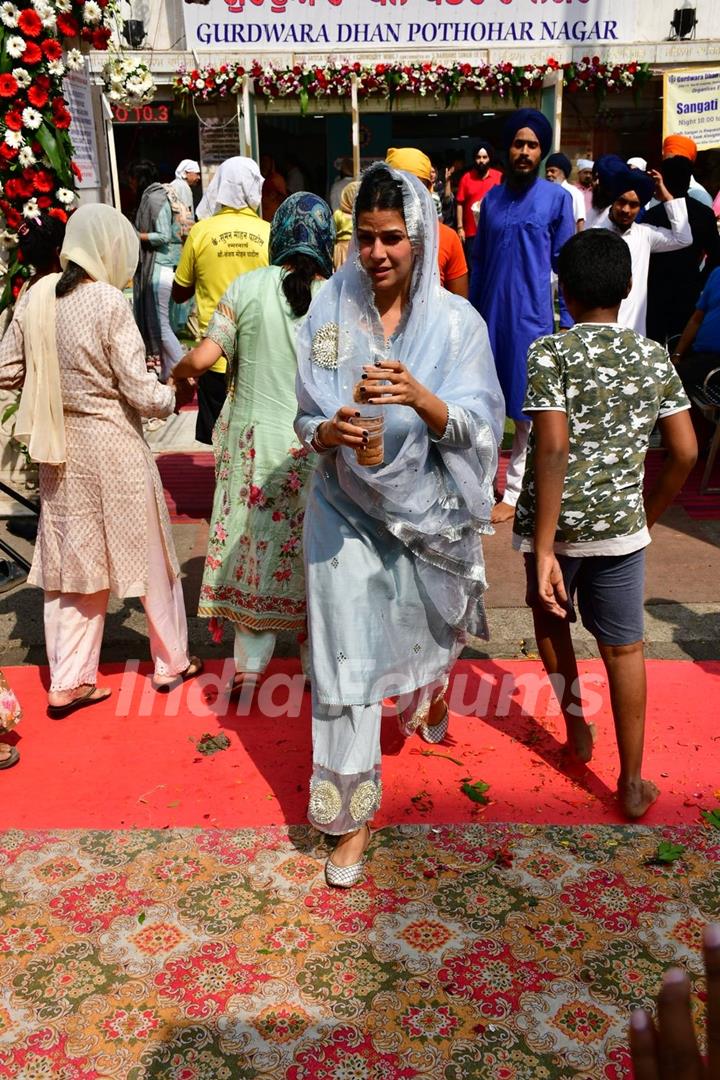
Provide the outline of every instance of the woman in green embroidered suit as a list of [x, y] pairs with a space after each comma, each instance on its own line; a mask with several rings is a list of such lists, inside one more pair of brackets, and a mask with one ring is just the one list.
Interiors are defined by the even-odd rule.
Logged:
[[296, 357], [296, 331], [309, 306], [313, 292], [332, 271], [334, 231], [330, 209], [319, 197], [300, 191], [284, 201], [273, 219], [270, 240], [270, 266], [239, 276], [221, 298], [203, 341], [175, 367], [173, 377], [180, 380], [202, 374], [224, 354], [228, 360], [229, 393], [214, 431], [216, 486], [198, 614], [214, 620], [229, 619], [235, 626], [236, 685], [240, 687], [244, 674], [260, 674], [271, 659], [278, 630], [298, 630], [304, 637], [305, 603], [302, 533], [306, 489], [315, 461], [294, 434]]

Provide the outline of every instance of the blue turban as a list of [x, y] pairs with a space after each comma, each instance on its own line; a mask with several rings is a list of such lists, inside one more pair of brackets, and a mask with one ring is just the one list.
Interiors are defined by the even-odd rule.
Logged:
[[629, 191], [634, 191], [638, 197], [641, 205], [645, 205], [654, 196], [655, 182], [650, 175], [638, 169], [625, 166], [622, 170], [617, 170], [612, 176], [609, 183], [605, 187], [606, 192], [613, 201]]
[[272, 265], [283, 265], [291, 255], [301, 253], [308, 255], [316, 261], [328, 278], [333, 272], [333, 254], [335, 238], [335, 229], [332, 212], [324, 200], [309, 192], [299, 192], [291, 195], [281, 203], [272, 219], [269, 246], [270, 261]]
[[572, 165], [570, 160], [565, 154], [558, 152], [548, 156], [545, 165], [546, 169], [549, 167], [555, 167], [560, 169], [564, 173], [566, 178], [568, 178], [572, 170]]
[[595, 162], [594, 171], [596, 174], [601, 188], [609, 195], [612, 189], [615, 176], [620, 173], [625, 173], [627, 170], [627, 165], [618, 155], [612, 154], [604, 154]]
[[503, 132], [505, 148], [509, 149], [518, 131], [524, 128], [529, 128], [534, 132], [540, 144], [543, 158], [548, 154], [551, 148], [553, 139], [553, 129], [548, 119], [538, 110], [531, 108], [522, 108], [511, 114], [505, 124]]

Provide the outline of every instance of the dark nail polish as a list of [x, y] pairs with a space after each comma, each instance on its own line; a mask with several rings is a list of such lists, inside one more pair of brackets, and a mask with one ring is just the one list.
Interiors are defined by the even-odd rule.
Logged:
[[359, 411], [356, 411], [354, 414], [355, 417], [359, 417], [360, 415]]
[[363, 430], [362, 433], [363, 436], [366, 441], [369, 436], [369, 432], [367, 430]]

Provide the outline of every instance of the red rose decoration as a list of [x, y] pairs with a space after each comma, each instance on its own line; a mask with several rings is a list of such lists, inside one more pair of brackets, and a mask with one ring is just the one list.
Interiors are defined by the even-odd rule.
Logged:
[[[9, 178], [5, 184], [5, 192], [8, 198], [13, 199], [18, 198], [17, 187], [17, 181], [13, 178]], [[0, 204], [4, 210], [6, 205], [5, 200], [1, 200]]]
[[43, 89], [49, 92], [50, 86], [50, 77], [46, 75], [37, 75], [34, 80], [34, 85]]
[[38, 206], [42, 209], [48, 209], [52, 204], [52, 199], [45, 195], [38, 197]]
[[61, 45], [57, 38], [47, 38], [42, 42], [41, 47], [43, 53], [48, 61], [52, 61], [60, 59], [62, 56], [63, 50]]
[[55, 218], [63, 223], [67, 223], [67, 215], [65, 211], [56, 207], [54, 207], [48, 210], [48, 215]]
[[6, 128], [18, 132], [22, 130], [23, 124], [21, 111], [14, 109], [7, 112], [5, 119]]
[[43, 54], [39, 46], [32, 42], [27, 42], [22, 56], [22, 60], [25, 65], [32, 66], [41, 62], [43, 58]]
[[48, 101], [48, 92], [34, 83], [27, 91], [27, 96], [31, 105], [38, 109], [44, 108]]
[[25, 179], [18, 179], [16, 182], [16, 190], [19, 198], [29, 199], [34, 193], [33, 183]]
[[67, 37], [77, 37], [80, 31], [79, 25], [77, 21], [73, 16], [66, 14], [59, 14], [57, 17], [57, 28], [60, 33]]
[[42, 22], [36, 11], [31, 8], [29, 8], [22, 11], [18, 18], [18, 26], [23, 35], [30, 38], [36, 38], [42, 33], [43, 27]]
[[12, 161], [17, 157], [18, 153], [17, 148], [11, 147], [4, 140], [0, 145], [0, 157], [7, 161]]
[[68, 129], [70, 127], [71, 119], [71, 114], [66, 110], [61, 111], [57, 111], [54, 116], [54, 123], [56, 128], [62, 130]]
[[13, 97], [18, 91], [18, 85], [16, 79], [9, 73], [0, 75], [0, 97], [6, 98]]
[[11, 229], [16, 229], [22, 221], [21, 214], [12, 208], [9, 208], [5, 213], [6, 224]]

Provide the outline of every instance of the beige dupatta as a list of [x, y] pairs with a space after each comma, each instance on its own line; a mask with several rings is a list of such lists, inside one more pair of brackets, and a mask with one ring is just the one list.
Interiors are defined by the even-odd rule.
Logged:
[[[33, 461], [56, 465], [65, 463], [65, 432], [56, 337], [56, 306], [55, 287], [60, 275], [52, 274], [42, 278], [29, 290], [28, 301], [23, 314], [23, 328], [26, 374], [15, 425], [15, 438], [25, 443]], [[79, 208], [69, 219], [60, 258], [63, 269], [70, 261], [82, 267], [92, 279], [122, 289], [132, 276], [139, 255], [139, 242], [135, 229], [115, 208], [102, 204], [90, 204]]]
[[60, 274], [49, 274], [37, 281], [28, 292], [28, 301], [22, 314], [26, 373], [15, 424], [14, 437], [26, 445], [33, 461], [56, 465], [65, 463], [65, 432], [55, 328], [55, 287]]

